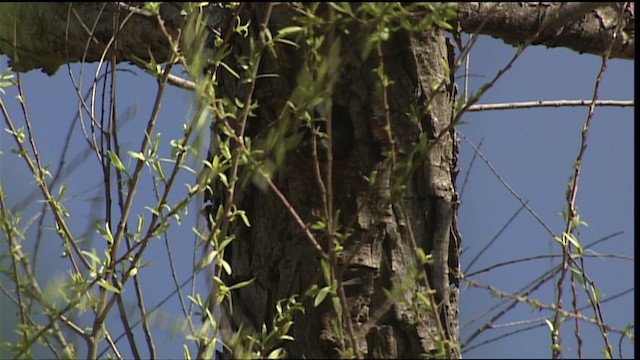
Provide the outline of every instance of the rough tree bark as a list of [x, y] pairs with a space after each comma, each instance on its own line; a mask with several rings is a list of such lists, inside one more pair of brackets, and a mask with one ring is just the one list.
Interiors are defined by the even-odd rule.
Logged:
[[[551, 35], [541, 36], [534, 44], [568, 47], [580, 53], [602, 54], [613, 39], [614, 41], [611, 57], [631, 59], [635, 57], [635, 3], [572, 3], [570, 7], [567, 3], [498, 3], [494, 2], [478, 3], [460, 2], [458, 12], [458, 18], [461, 30], [468, 33], [476, 33], [494, 36], [514, 45], [521, 43], [537, 30], [546, 16], [553, 17], [555, 26], [550, 27], [556, 31]], [[0, 3], [0, 54], [9, 55], [14, 70], [23, 72], [35, 69], [41, 69], [51, 75], [63, 64], [80, 61], [94, 62], [99, 60], [108, 41], [114, 34], [113, 15], [118, 12], [123, 19], [133, 8], [121, 3], [40, 3], [36, 6], [23, 3]], [[159, 31], [155, 18], [137, 11], [118, 32], [120, 36], [114, 51], [118, 61], [133, 61], [135, 57], [146, 59], [150, 50], [158, 62], [167, 61], [169, 54], [169, 47], [163, 34]], [[160, 12], [169, 30], [176, 30], [184, 23], [180, 13], [181, 4], [164, 3], [160, 8]], [[214, 3], [205, 8], [212, 27], [219, 27], [223, 18], [218, 15], [221, 7]], [[622, 14], [622, 35], [614, 37], [613, 30], [618, 20], [619, 8], [623, 4], [627, 4]]]
[[[438, 322], [442, 322], [450, 338], [457, 344], [457, 290], [450, 290], [448, 257], [451, 243], [451, 261], [456, 265], [458, 245], [452, 238], [458, 238], [453, 219], [456, 198], [454, 185], [456, 150], [453, 130], [447, 129], [452, 117], [453, 88], [451, 79], [445, 79], [441, 59], [447, 59], [449, 54], [443, 30], [434, 29], [412, 36], [401, 31], [385, 43], [383, 60], [389, 76], [394, 82], [388, 90], [388, 99], [384, 99], [380, 91], [380, 81], [373, 70], [380, 61], [374, 51], [364, 62], [360, 60], [365, 35], [356, 30], [340, 38], [342, 63], [339, 68], [339, 79], [332, 89], [333, 108], [345, 111], [333, 111], [334, 137], [340, 138], [333, 144], [342, 150], [334, 154], [333, 185], [333, 209], [342, 209], [341, 225], [353, 228], [353, 234], [345, 244], [345, 259], [354, 258], [346, 267], [341, 279], [346, 283], [347, 313], [354, 325], [360, 353], [368, 357], [413, 358], [437, 352]], [[242, 197], [240, 208], [245, 209], [252, 222], [251, 227], [237, 230], [237, 240], [232, 243], [228, 259], [235, 271], [224, 281], [230, 285], [253, 278], [256, 282], [237, 291], [232, 312], [235, 328], [258, 330], [274, 316], [276, 302], [295, 294], [304, 294], [314, 283], [323, 287], [320, 256], [306, 240], [303, 232], [276, 195], [247, 184], [240, 192]], [[251, 124], [257, 133], [272, 125], [296, 86], [296, 76], [301, 69], [303, 56], [288, 45], [281, 45], [277, 57], [263, 55], [260, 73], [276, 73], [278, 77], [260, 79], [256, 84], [254, 99], [261, 105]], [[324, 210], [313, 159], [299, 149], [289, 152], [283, 167], [277, 173], [275, 183], [306, 224], [315, 222]], [[290, 357], [338, 357], [339, 344], [332, 334], [331, 318], [336, 316], [329, 301], [314, 309], [313, 298], [304, 298], [305, 313], [296, 316], [291, 335], [297, 340], [284, 344]], [[414, 291], [429, 289], [424, 281], [410, 285], [396, 302], [389, 305], [385, 292], [413, 277], [412, 271], [422, 266], [417, 262], [416, 245], [434, 254], [434, 265], [428, 270], [430, 287], [437, 290], [436, 301], [446, 303], [447, 313], [436, 321], [425, 308], [421, 314], [411, 310], [418, 306]], [[444, 131], [448, 132], [433, 143], [425, 161], [411, 177], [405, 195], [380, 209], [380, 203], [391, 196], [392, 166], [383, 153], [396, 152], [396, 164], [407, 161], [422, 132], [432, 141]], [[290, 24], [290, 8], [275, 9], [270, 22], [273, 31]], [[225, 94], [243, 99], [246, 89], [230, 76]], [[245, 17], [253, 24], [260, 24], [263, 6], [247, 6]], [[234, 49], [240, 54], [247, 51], [247, 39], [235, 37]], [[374, 171], [378, 171], [378, 180], [372, 188], [363, 179]], [[385, 130], [386, 123], [385, 102], [389, 104], [391, 139]], [[421, 109], [417, 123], [408, 116], [416, 106]], [[444, 86], [433, 92], [430, 86], [444, 81]], [[329, 247], [325, 238], [320, 244], [326, 251]], [[254, 38], [258, 37], [257, 26], [252, 28]], [[456, 349], [449, 356], [460, 356]]]
[[[355, 229], [345, 244], [346, 258], [352, 258], [341, 275], [346, 284], [347, 312], [356, 329], [360, 354], [369, 357], [416, 357], [437, 352], [435, 338], [440, 321], [448, 338], [457, 344], [457, 258], [460, 244], [456, 228], [456, 202], [455, 181], [457, 148], [454, 129], [448, 130], [452, 118], [453, 82], [445, 78], [441, 59], [453, 60], [442, 30], [432, 29], [419, 34], [397, 33], [383, 47], [384, 66], [393, 81], [386, 100], [380, 97], [378, 77], [372, 72], [380, 60], [374, 53], [362, 62], [358, 57], [362, 45], [357, 32], [342, 36], [340, 78], [331, 91], [337, 132], [346, 131], [346, 141], [333, 167], [333, 209], [341, 209], [341, 224]], [[277, 300], [304, 293], [312, 284], [323, 281], [318, 254], [273, 192], [261, 190], [246, 181], [239, 207], [247, 211], [252, 227], [236, 229], [237, 237], [226, 254], [235, 272], [225, 280], [230, 284], [256, 277], [255, 282], [235, 293], [231, 327], [259, 330], [263, 324], [271, 324]], [[31, 7], [18, 4], [0, 4], [0, 53], [9, 55], [14, 70], [23, 71], [39, 68], [51, 75], [63, 64], [80, 60], [97, 61], [113, 34], [112, 16], [126, 17], [128, 6], [112, 4], [46, 4]], [[546, 29], [535, 42], [551, 46], [568, 46], [580, 52], [602, 53], [612, 38], [616, 43], [611, 57], [632, 58], [635, 52], [633, 3], [624, 12], [623, 36], [611, 36], [619, 12], [613, 5], [567, 7], [554, 3], [536, 5], [460, 3], [459, 22], [463, 31], [485, 33], [517, 45], [539, 29], [545, 17], [553, 13], [560, 22]], [[258, 80], [253, 98], [261, 105], [249, 131], [257, 136], [272, 123], [296, 86], [296, 75], [302, 66], [300, 53], [279, 45], [277, 60], [267, 53], [262, 59], [261, 72], [277, 73], [281, 77]], [[307, 224], [317, 220], [323, 205], [312, 160], [299, 149], [292, 149], [273, 181]], [[306, 313], [297, 315], [291, 333], [296, 340], [285, 344], [289, 357], [337, 357], [337, 340], [331, 336], [330, 319], [335, 316], [328, 301], [314, 309], [312, 299], [305, 298]], [[119, 62], [146, 58], [149, 49], [160, 63], [168, 58], [168, 46], [153, 17], [135, 13], [120, 30], [114, 53]], [[415, 313], [413, 291], [427, 288], [427, 282], [418, 282], [391, 305], [384, 291], [411, 278], [411, 269], [420, 267], [416, 259], [417, 246], [434, 255], [434, 263], [426, 269], [429, 287], [436, 289], [436, 301], [443, 305], [438, 319], [426, 311]], [[380, 201], [391, 196], [391, 167], [383, 154], [393, 150], [397, 155], [396, 164], [409, 158], [412, 146], [423, 133], [431, 140], [431, 149], [410, 177], [405, 193], [380, 209]], [[163, 4], [161, 14], [172, 34], [182, 25], [178, 4]], [[272, 32], [289, 24], [292, 6], [275, 6], [270, 25]], [[228, 16], [214, 3], [208, 9], [212, 28], [226, 27]], [[264, 5], [246, 5], [241, 16], [259, 25]], [[239, 96], [247, 89], [227, 79], [224, 88], [228, 96]], [[245, 39], [232, 38], [235, 53], [242, 53], [247, 45]], [[372, 188], [362, 179], [377, 169], [377, 180]], [[417, 105], [420, 110], [417, 122], [408, 117]], [[385, 131], [387, 109], [391, 124], [391, 138]], [[431, 84], [443, 81], [445, 85], [433, 92]], [[461, 354], [454, 348], [448, 356], [457, 357]], [[254, 25], [249, 29], [255, 37], [259, 29]], [[320, 244], [327, 250], [326, 238]]]
[[[635, 6], [633, 2], [624, 4], [611, 2], [555, 3], [511, 2], [460, 2], [458, 16], [462, 30], [468, 33], [478, 33], [499, 38], [508, 44], [516, 46], [524, 42], [545, 24], [545, 29], [531, 44], [540, 44], [550, 47], [565, 47], [580, 53], [603, 54], [613, 41], [611, 57], [630, 59], [635, 58]], [[614, 34], [623, 5], [621, 33], [617, 35]]]

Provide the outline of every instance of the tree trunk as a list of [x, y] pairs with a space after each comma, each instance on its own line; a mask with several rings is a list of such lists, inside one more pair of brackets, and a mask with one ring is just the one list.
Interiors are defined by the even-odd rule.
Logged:
[[[334, 209], [340, 209], [340, 228], [352, 229], [351, 236], [343, 242], [344, 252], [338, 262], [345, 270], [337, 274], [345, 286], [346, 312], [352, 321], [359, 353], [367, 357], [412, 358], [439, 352], [436, 340], [443, 330], [454, 345], [445, 356], [457, 358], [457, 287], [450, 288], [450, 278], [455, 279], [459, 246], [454, 220], [456, 203], [455, 183], [456, 147], [454, 130], [448, 128], [452, 117], [453, 85], [446, 76], [441, 59], [450, 60], [443, 30], [433, 29], [418, 34], [396, 33], [383, 46], [383, 64], [392, 84], [385, 99], [375, 70], [381, 60], [374, 50], [364, 61], [359, 58], [366, 35], [355, 30], [348, 35], [340, 35], [334, 46], [341, 46], [338, 78], [331, 89], [334, 161], [332, 188]], [[226, 257], [234, 272], [224, 280], [228, 286], [254, 278], [253, 284], [235, 291], [232, 309], [226, 309], [235, 330], [261, 331], [262, 325], [271, 326], [278, 300], [299, 294], [306, 312], [296, 314], [291, 332], [294, 341], [284, 343], [288, 356], [296, 358], [340, 357], [341, 345], [330, 323], [337, 320], [331, 301], [326, 300], [316, 308], [312, 297], [302, 296], [314, 285], [325, 286], [319, 253], [306, 239], [305, 234], [273, 191], [262, 190], [245, 179], [238, 208], [246, 210], [252, 227], [236, 229], [236, 238], [227, 249]], [[264, 134], [276, 123], [278, 115], [296, 87], [296, 75], [303, 71], [304, 50], [295, 50], [289, 45], [279, 45], [276, 59], [267, 52], [262, 56], [260, 73], [274, 73], [280, 76], [260, 79], [256, 84], [253, 100], [261, 105], [248, 125], [252, 134]], [[306, 224], [315, 223], [323, 212], [323, 192], [318, 180], [314, 159], [302, 145], [289, 150], [273, 181]], [[230, 77], [226, 81], [226, 96], [243, 99], [247, 87]], [[418, 293], [425, 295], [429, 288], [436, 290], [436, 313], [418, 300]], [[261, 23], [263, 6], [249, 6], [243, 19], [251, 19], [252, 25]], [[408, 171], [401, 164], [413, 164], [415, 170], [409, 173], [405, 191], [394, 190], [395, 182]], [[426, 269], [417, 260], [417, 247], [433, 253], [433, 263]], [[277, 14], [274, 9], [271, 22], [272, 34], [285, 24], [290, 14]], [[247, 39], [235, 36], [232, 45], [238, 54], [247, 54]], [[412, 151], [421, 136], [428, 138], [430, 148], [421, 155]], [[329, 248], [327, 237], [317, 230], [315, 235], [326, 252]], [[376, 182], [370, 186], [365, 178], [377, 170]], [[388, 106], [390, 133], [385, 130], [387, 118], [385, 102]], [[428, 281], [414, 274], [426, 270]], [[258, 38], [257, 24], [249, 37]], [[319, 160], [323, 174], [328, 162]], [[388, 291], [399, 293], [394, 299], [389, 299]], [[430, 86], [443, 82], [434, 92]], [[259, 144], [260, 135], [251, 141]], [[453, 267], [450, 275], [448, 259]]]

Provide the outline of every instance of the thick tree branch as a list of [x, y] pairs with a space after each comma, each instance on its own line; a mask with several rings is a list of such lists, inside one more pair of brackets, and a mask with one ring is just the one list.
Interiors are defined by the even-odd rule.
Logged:
[[622, 33], [618, 36], [613, 35], [622, 3], [542, 3], [512, 2], [477, 2], [471, 3], [459, 2], [458, 19], [463, 32], [488, 35], [501, 39], [506, 43], [516, 46], [524, 42], [543, 27], [539, 37], [532, 44], [540, 44], [550, 47], [565, 47], [581, 53], [588, 53], [600, 55], [609, 47], [611, 41], [615, 41], [610, 58], [635, 59], [635, 4], [627, 3], [623, 18]]
[[[52, 74], [62, 65], [78, 61], [95, 62], [101, 58], [110, 39], [114, 34], [114, 23], [119, 25], [117, 46], [114, 50], [117, 61], [139, 62], [149, 60], [151, 53], [158, 63], [166, 61], [170, 54], [170, 48], [154, 17], [149, 16], [143, 11], [118, 3], [39, 3], [35, 5], [28, 3], [0, 3], [0, 54], [8, 55], [13, 69], [22, 73], [40, 67], [46, 74]], [[541, 34], [533, 43], [553, 47], [566, 47], [581, 53], [602, 54], [611, 41], [615, 41], [611, 54], [612, 58], [634, 59], [635, 55], [635, 5], [629, 2], [624, 12], [622, 34], [614, 37], [613, 33], [618, 17], [620, 3], [463, 3], [459, 5], [458, 19], [463, 32], [484, 34], [499, 38], [515, 46], [525, 41], [543, 27]], [[160, 14], [172, 36], [178, 38], [178, 29], [183, 25], [184, 19], [180, 14], [181, 4], [163, 3], [160, 9]], [[220, 4], [213, 3], [203, 8], [209, 17], [209, 29], [219, 29], [220, 24], [227, 24], [228, 14]], [[120, 22], [131, 12], [132, 16], [124, 24], [115, 22], [119, 13]]]
[[[61, 65], [81, 61], [92, 62], [99, 61], [114, 34], [118, 36], [115, 48], [106, 50], [115, 52], [116, 61], [127, 61], [137, 63], [148, 61], [151, 54], [158, 64], [168, 61], [171, 51], [166, 36], [160, 29], [155, 16], [150, 16], [146, 12], [117, 3], [72, 3], [39, 3], [35, 5], [27, 3], [0, 3], [0, 54], [9, 55], [10, 64], [15, 71], [24, 72], [38, 68], [50, 75], [56, 72]], [[180, 38], [179, 30], [185, 20], [180, 11], [184, 4], [163, 3], [159, 10], [165, 26], [173, 38]], [[220, 24], [227, 14], [219, 4], [212, 4], [204, 8], [210, 16], [208, 25], [214, 30]], [[122, 21], [130, 14], [132, 15], [126, 22]]]

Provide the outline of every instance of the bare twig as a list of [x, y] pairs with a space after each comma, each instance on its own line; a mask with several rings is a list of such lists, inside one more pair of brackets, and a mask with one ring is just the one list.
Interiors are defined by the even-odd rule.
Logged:
[[[492, 264], [492, 265], [473, 272], [465, 273], [465, 277], [470, 277], [486, 272], [497, 269], [497, 268], [523, 262], [541, 259], [548, 259], [557, 258], [561, 256], [560, 254], [544, 254], [542, 255], [538, 255], [515, 259], [503, 262]], [[634, 257], [625, 255], [615, 254], [584, 254], [583, 256], [587, 258], [591, 257], [594, 258], [610, 258], [624, 260], [634, 261]]]
[[[527, 327], [518, 329], [493, 337], [471, 346], [465, 347], [466, 352], [513, 335], [538, 328], [547, 326], [544, 320], [546, 317], [542, 318], [532, 319], [529, 320], [507, 324], [492, 324], [486, 329], [493, 329], [500, 328], [511, 325], [516, 325], [537, 322], [539, 323]], [[602, 300], [603, 303], [609, 302], [627, 294], [633, 292], [634, 288], [629, 288]], [[627, 337], [625, 334], [620, 334], [620, 342]], [[582, 310], [590, 306], [589, 304], [580, 308]], [[622, 359], [620, 348], [619, 353]]]
[[[592, 100], [550, 100], [548, 101], [541, 100], [537, 101], [505, 103], [487, 104], [478, 104], [470, 106], [467, 111], [471, 112], [478, 111], [501, 110], [508, 110], [534, 108], [545, 107], [566, 107], [587, 106], [591, 106]], [[631, 100], [626, 101], [622, 100], [597, 100], [594, 106], [623, 107], [631, 107], [635, 106], [635, 101]]]
[[493, 167], [486, 157], [480, 151], [468, 138], [461, 134], [459, 134], [473, 149], [481, 158], [489, 168], [496, 177], [515, 198], [521, 203], [544, 228], [552, 237], [555, 237], [554, 233], [546, 223], [539, 217], [535, 211], [528, 206], [526, 201], [519, 196], [511, 187], [500, 175]]
[[[467, 279], [468, 283], [472, 286], [486, 289], [499, 296], [516, 300], [519, 302], [524, 302], [532, 306], [537, 309], [547, 310], [556, 313], [561, 313], [561, 316], [573, 318], [596, 325], [609, 331], [622, 334], [626, 334], [626, 332], [603, 323], [598, 319], [594, 319], [579, 313], [567, 311], [558, 308], [554, 305], [546, 305], [531, 299], [526, 296], [520, 296], [501, 291], [490, 285], [483, 285]], [[631, 340], [635, 337], [631, 336]]]
[[503, 226], [496, 234], [473, 258], [468, 264], [463, 272], [466, 277], [468, 271], [484, 252], [488, 250], [491, 245], [495, 242], [517, 216], [524, 207], [524, 203], [509, 219]]

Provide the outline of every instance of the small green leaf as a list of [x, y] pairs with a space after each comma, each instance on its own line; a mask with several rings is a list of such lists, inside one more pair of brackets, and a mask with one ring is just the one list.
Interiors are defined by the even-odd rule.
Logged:
[[249, 280], [240, 282], [229, 287], [229, 290], [239, 289], [240, 288], [245, 287], [251, 284], [255, 279], [256, 278], [252, 278]]
[[142, 8], [142, 10], [148, 12], [153, 15], [155, 15], [159, 14], [160, 4], [162, 3], [158, 2], [145, 2]]
[[314, 307], [316, 307], [321, 304], [328, 294], [330, 290], [330, 288], [328, 287], [323, 287], [318, 293], [315, 298], [314, 301]]
[[111, 232], [110, 227], [108, 223], [106, 223], [105, 226], [105, 231], [104, 235], [109, 244], [113, 244], [114, 240], [113, 236]]
[[120, 293], [120, 290], [113, 286], [114, 285], [109, 284], [105, 281], [102, 279], [101, 279], [97, 281], [98, 285], [106, 289], [115, 293]]
[[335, 310], [338, 317], [342, 317], [342, 305], [338, 296], [333, 296], [332, 299], [332, 301], [334, 309]]
[[240, 79], [240, 75], [238, 75], [230, 66], [223, 62], [218, 63], [223, 66], [230, 74], [238, 79]]
[[304, 28], [299, 26], [288, 26], [278, 30], [278, 34], [284, 36], [297, 33], [303, 30], [304, 30]]
[[242, 220], [246, 227], [250, 227], [251, 226], [249, 222], [248, 218], [246, 215], [245, 211], [241, 210], [239, 210], [235, 213], [240, 216]]
[[283, 357], [284, 355], [284, 349], [282, 348], [276, 348], [268, 354], [267, 358], [270, 359], [278, 359]]
[[205, 267], [212, 263], [218, 253], [215, 249], [204, 256], [202, 260], [196, 264], [195, 269], [197, 271], [204, 268]]
[[[564, 232], [563, 235], [563, 237], [570, 242], [571, 242], [571, 244], [575, 246], [579, 254], [582, 254], [582, 247], [579, 241], [575, 236], [574, 234]], [[566, 243], [566, 242], [567, 241], [563, 242]]]
[[146, 160], [143, 154], [139, 152], [135, 152], [130, 150], [128, 150], [128, 154], [133, 158], [137, 159], [141, 161], [145, 161]]
[[137, 275], [138, 271], [138, 268], [137, 267], [133, 267], [129, 272], [129, 277], [133, 277]]
[[67, 186], [66, 184], [62, 184], [59, 189], [58, 194], [58, 198], [61, 199], [65, 193], [67, 188]]
[[310, 225], [310, 229], [318, 231], [319, 230], [324, 230], [326, 227], [326, 223], [320, 220], [319, 220], [314, 223]]
[[551, 332], [553, 332], [553, 328], [554, 329], [553, 325], [549, 319], [544, 319], [544, 320]]
[[590, 287], [593, 298], [594, 303], [597, 304], [599, 303], [600, 293], [593, 285], [590, 285]]
[[572, 276], [573, 275], [575, 280], [584, 288], [585, 285], [583, 276], [581, 271], [572, 267], [570, 267], [570, 271], [572, 272]]
[[114, 165], [118, 171], [124, 171], [125, 169], [117, 154], [114, 152], [110, 150], [108, 151], [108, 155], [111, 161]]
[[142, 214], [138, 214], [138, 221], [137, 230], [137, 234], [140, 234], [142, 231], [144, 224], [144, 217]]
[[230, 265], [225, 261], [221, 259], [220, 258], [219, 262], [221, 266], [222, 266], [225, 271], [227, 275], [231, 275], [232, 271], [232, 269]]
[[563, 236], [562, 238], [558, 236], [554, 236], [554, 240], [558, 242], [561, 246], [564, 246], [565, 244], [563, 240]]

